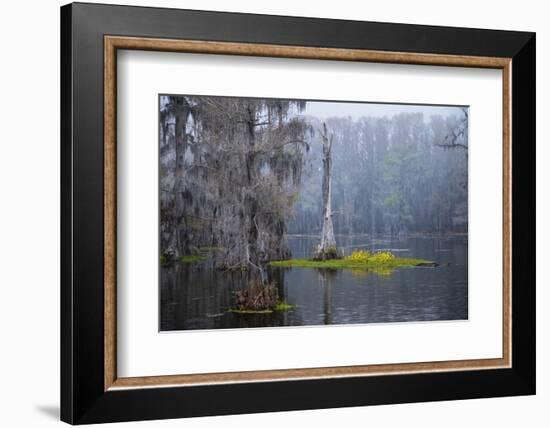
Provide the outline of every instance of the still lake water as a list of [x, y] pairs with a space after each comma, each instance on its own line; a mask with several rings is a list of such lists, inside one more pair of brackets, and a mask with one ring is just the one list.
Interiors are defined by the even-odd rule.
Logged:
[[[270, 268], [268, 277], [279, 285], [279, 296], [296, 307], [288, 312], [265, 314], [237, 314], [226, 312], [233, 304], [233, 291], [244, 288], [247, 281], [238, 273], [227, 273], [213, 269], [208, 261], [196, 264], [180, 264], [161, 268], [160, 317], [160, 330], [165, 331], [178, 330], [319, 325], [448, 320], [463, 320], [468, 318], [468, 244], [466, 236], [440, 237], [411, 237], [398, 240], [382, 239], [372, 239], [367, 236], [348, 237], [337, 236], [338, 245], [348, 254], [354, 249], [388, 250], [401, 257], [415, 257], [437, 262], [441, 265], [434, 268], [428, 267], [402, 268], [380, 274], [362, 271], [297, 268]], [[294, 259], [308, 257], [319, 239], [315, 237], [289, 236], [288, 241]]]

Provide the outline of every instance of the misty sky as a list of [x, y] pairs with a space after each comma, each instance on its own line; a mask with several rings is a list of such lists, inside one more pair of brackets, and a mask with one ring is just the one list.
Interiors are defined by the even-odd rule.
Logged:
[[[301, 114], [316, 117], [320, 119], [325, 119], [331, 117], [350, 117], [353, 119], [358, 119], [362, 117], [390, 117], [403, 113], [423, 113], [425, 122], [429, 120], [430, 116], [434, 115], [449, 116], [456, 115], [461, 116], [461, 106], [426, 105], [408, 104], [382, 103], [354, 102], [314, 101], [307, 100], [306, 109]], [[169, 101], [168, 96], [160, 95], [159, 103], [161, 110]], [[201, 95], [187, 95], [191, 97], [201, 97]]]
[[433, 115], [451, 116], [452, 115], [460, 115], [460, 106], [417, 105], [397, 104], [369, 103], [339, 102], [315, 101], [308, 101], [306, 107], [305, 114], [320, 118], [337, 117], [350, 117], [357, 119], [363, 116], [378, 117], [382, 117], [386, 116], [390, 118], [395, 115], [402, 113], [423, 113], [426, 120]]

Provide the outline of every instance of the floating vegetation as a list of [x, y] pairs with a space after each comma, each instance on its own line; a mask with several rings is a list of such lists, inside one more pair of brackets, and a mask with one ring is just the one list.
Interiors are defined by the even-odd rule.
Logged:
[[275, 307], [274, 310], [278, 312], [285, 312], [295, 308], [297, 306], [288, 303], [285, 301], [279, 301]]
[[297, 306], [288, 303], [285, 301], [280, 301], [271, 309], [266, 309], [258, 310], [242, 308], [232, 308], [227, 311], [231, 313], [242, 314], [270, 314], [274, 312], [286, 312], [292, 310]]
[[229, 309], [229, 312], [243, 314], [265, 314], [275, 312], [284, 312], [293, 309], [294, 306], [279, 298], [277, 287], [275, 283], [267, 284], [263, 284], [259, 281], [249, 283], [248, 289], [234, 291], [235, 303], [235, 307]]
[[437, 264], [422, 259], [397, 257], [388, 251], [372, 253], [364, 250], [354, 251], [350, 256], [339, 259], [323, 260], [303, 259], [294, 259], [270, 262], [270, 266], [280, 267], [315, 268], [338, 269], [351, 269], [355, 270], [362, 269], [367, 269], [379, 274], [386, 275], [391, 273], [393, 269], [401, 267], [428, 266], [436, 266]]
[[232, 308], [227, 311], [231, 313], [242, 314], [269, 314], [273, 313], [273, 310], [269, 309], [262, 310], [244, 309], [234, 308]]

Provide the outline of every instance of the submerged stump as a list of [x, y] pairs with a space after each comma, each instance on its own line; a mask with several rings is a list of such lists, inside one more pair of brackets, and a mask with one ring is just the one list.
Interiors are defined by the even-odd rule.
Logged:
[[236, 307], [239, 310], [259, 311], [272, 310], [276, 306], [279, 301], [278, 290], [276, 284], [264, 284], [259, 281], [251, 283], [247, 289], [236, 291], [234, 292]]

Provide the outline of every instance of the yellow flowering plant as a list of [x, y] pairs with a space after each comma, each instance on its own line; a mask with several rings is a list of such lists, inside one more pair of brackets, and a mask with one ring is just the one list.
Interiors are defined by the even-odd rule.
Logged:
[[381, 251], [374, 253], [372, 253], [366, 250], [354, 250], [351, 255], [346, 257], [347, 261], [360, 263], [363, 262], [365, 263], [370, 261], [373, 262], [382, 263], [390, 261], [394, 259], [395, 257], [391, 252], [387, 251]]

